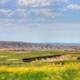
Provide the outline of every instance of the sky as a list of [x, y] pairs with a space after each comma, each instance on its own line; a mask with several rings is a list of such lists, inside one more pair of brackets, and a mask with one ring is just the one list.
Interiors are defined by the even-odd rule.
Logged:
[[47, 43], [57, 42], [68, 43], [80, 43], [80, 0], [0, 0], [0, 41], [22, 41], [27, 42], [42, 43], [40, 42]]

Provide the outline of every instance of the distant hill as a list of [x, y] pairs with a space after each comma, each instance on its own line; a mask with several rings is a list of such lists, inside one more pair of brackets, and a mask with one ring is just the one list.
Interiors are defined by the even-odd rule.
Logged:
[[80, 44], [72, 43], [71, 44], [67, 43], [32, 43], [20, 42], [6, 41], [0, 41], [0, 50], [80, 50]]

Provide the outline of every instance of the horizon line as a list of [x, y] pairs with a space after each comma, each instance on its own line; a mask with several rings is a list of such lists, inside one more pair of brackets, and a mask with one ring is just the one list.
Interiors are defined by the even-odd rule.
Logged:
[[56, 44], [54, 43], [61, 44], [80, 44], [80, 42], [56, 42], [58, 41], [54, 42], [50, 41], [52, 42], [44, 42], [46, 41], [42, 42], [36, 42], [32, 41], [28, 42], [30, 41], [25, 41], [13, 40], [0, 40], [0, 42], [16, 42], [29, 43], [33, 43], [37, 44], [35, 43], [39, 44], [43, 43], [41, 44]]

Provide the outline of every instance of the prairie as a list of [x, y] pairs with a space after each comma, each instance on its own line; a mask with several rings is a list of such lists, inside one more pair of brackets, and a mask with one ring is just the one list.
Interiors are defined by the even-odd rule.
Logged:
[[32, 65], [32, 66], [19, 67], [1, 66], [0, 69], [0, 80], [80, 80], [80, 63], [68, 63], [64, 65], [57, 64], [59, 65], [52, 64], [48, 64], [44, 65], [44, 64], [40, 66], [36, 66]]
[[[23, 52], [19, 52], [19, 53], [15, 51], [0, 51], [0, 80], [80, 80], [80, 61], [79, 59], [80, 55], [80, 51], [71, 52], [67, 51], [66, 52], [64, 51], [58, 51], [54, 50], [56, 51], [37, 51]], [[70, 56], [68, 58], [68, 60], [58, 61], [60, 60], [56, 61], [54, 61], [47, 59], [49, 60], [38, 60], [30, 62], [24, 62], [23, 63], [22, 58], [26, 57], [27, 58], [40, 56], [49, 55], [55, 55], [57, 54], [62, 55], [66, 55]]]

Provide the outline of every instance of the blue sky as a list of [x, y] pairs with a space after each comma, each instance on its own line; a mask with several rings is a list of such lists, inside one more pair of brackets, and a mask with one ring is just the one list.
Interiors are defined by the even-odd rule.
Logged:
[[75, 43], [80, 43], [80, 1], [78, 0], [0, 0], [0, 40], [9, 41], [16, 41], [33, 42], [56, 42]]

